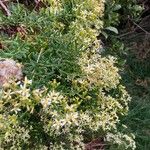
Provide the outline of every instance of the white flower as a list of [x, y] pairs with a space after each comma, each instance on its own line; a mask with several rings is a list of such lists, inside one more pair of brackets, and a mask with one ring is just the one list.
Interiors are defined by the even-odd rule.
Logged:
[[50, 106], [51, 102], [51, 99], [45, 98], [41, 100], [41, 103], [43, 106], [45, 108], [49, 106]]
[[46, 96], [46, 97], [41, 100], [41, 103], [43, 106], [45, 108], [49, 106], [50, 106], [51, 103], [56, 103], [56, 104], [61, 102], [63, 98], [63, 97], [60, 93], [53, 90], [54, 91], [49, 92]]

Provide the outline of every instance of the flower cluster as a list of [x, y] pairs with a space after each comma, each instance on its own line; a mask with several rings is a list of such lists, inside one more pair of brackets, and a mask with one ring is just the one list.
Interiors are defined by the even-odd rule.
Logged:
[[[30, 145], [29, 143], [34, 141], [39, 132], [42, 134], [46, 134], [49, 139], [50, 148], [54, 149], [59, 146], [64, 149], [68, 148], [72, 149], [76, 148], [80, 149], [84, 149], [84, 145], [85, 139], [84, 134], [89, 131], [88, 137], [90, 138], [100, 131], [103, 136], [109, 131], [110, 135], [114, 135], [111, 131], [117, 130], [116, 125], [119, 121], [119, 114], [122, 115], [126, 112], [128, 108], [127, 104], [130, 98], [122, 86], [117, 87], [119, 91], [120, 97], [116, 92], [116, 99], [110, 93], [107, 97], [105, 91], [101, 90], [102, 84], [96, 85], [100, 88], [94, 86], [92, 87], [88, 85], [92, 83], [90, 82], [86, 81], [80, 82], [77, 80], [72, 81], [72, 87], [70, 90], [76, 95], [65, 94], [61, 88], [62, 85], [54, 80], [54, 81], [50, 83], [50, 89], [45, 87], [41, 89], [31, 89], [31, 82], [25, 78], [24, 84], [18, 83], [12, 83], [9, 87], [5, 87], [2, 92], [2, 95], [0, 103], [1, 121], [0, 125], [1, 127], [1, 144], [3, 149], [7, 145], [14, 145], [11, 147], [18, 147], [18, 143], [21, 147], [22, 143], [28, 149]], [[39, 145], [35, 144], [38, 150], [42, 145], [46, 147], [49, 145], [40, 142]], [[115, 135], [111, 138], [107, 135], [106, 141], [111, 142], [113, 141], [111, 140]], [[18, 138], [17, 141], [13, 141], [14, 136]], [[32, 136], [34, 130], [35, 137]], [[66, 143], [70, 143], [70, 145], [66, 145]], [[34, 126], [38, 124], [38, 127]], [[30, 137], [33, 137], [32, 141]], [[130, 146], [132, 147], [132, 141]], [[55, 138], [55, 140], [51, 139]]]

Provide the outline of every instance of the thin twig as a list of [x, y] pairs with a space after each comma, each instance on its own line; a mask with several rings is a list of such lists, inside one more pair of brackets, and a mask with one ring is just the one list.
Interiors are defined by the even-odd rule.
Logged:
[[[143, 32], [149, 35], [150, 33], [150, 32], [147, 31], [135, 22], [130, 18], [128, 18], [136, 27], [137, 25], [137, 28], [141, 29]], [[121, 35], [117, 36], [117, 38], [121, 38], [125, 36], [127, 36], [135, 32], [135, 28], [133, 31], [128, 32]]]
[[146, 31], [146, 30], [136, 23], [131, 19], [129, 18], [130, 21], [140, 29], [147, 34], [150, 34], [150, 32]]
[[7, 16], [10, 16], [12, 14], [10, 12], [2, 1], [3, 0], [0, 0], [0, 6], [4, 12], [5, 12]]
[[121, 38], [123, 37], [131, 34], [135, 32], [134, 31], [130, 31], [130, 32], [125, 33], [118, 36], [116, 37]]

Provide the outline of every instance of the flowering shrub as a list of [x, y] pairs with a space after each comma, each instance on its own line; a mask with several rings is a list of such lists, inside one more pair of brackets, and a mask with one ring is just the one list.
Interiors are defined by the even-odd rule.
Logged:
[[[84, 149], [84, 143], [87, 142], [87, 135], [90, 140], [97, 135], [106, 136], [106, 140], [111, 142], [117, 140], [116, 135], [113, 136], [113, 133], [107, 135], [106, 133], [116, 130], [116, 125], [119, 121], [118, 115], [123, 115], [127, 112], [128, 108], [128, 102], [130, 98], [122, 86], [118, 85], [118, 79], [115, 79], [115, 76], [118, 76], [117, 69], [113, 66], [113, 62], [114, 61], [102, 58], [102, 62], [99, 62], [100, 65], [109, 66], [109, 70], [105, 72], [107, 76], [108, 71], [114, 71], [114, 77], [112, 81], [116, 82], [117, 84], [97, 81], [97, 80], [105, 75], [104, 73], [97, 77], [95, 75], [95, 81], [87, 77], [90, 77], [86, 74], [81, 78], [72, 81], [69, 93], [64, 93], [60, 83], [57, 83], [56, 80], [50, 82], [48, 87], [45, 87], [41, 89], [31, 89], [31, 82], [26, 77], [24, 83], [11, 83], [9, 87], [4, 87], [1, 94], [0, 108], [1, 116], [0, 114], [1, 121], [0, 126], [1, 140], [0, 138], [2, 148], [7, 149], [11, 148], [12, 149], [21, 148], [30, 149], [30, 147], [35, 147], [35, 149], [42, 149], [47, 147], [54, 149]], [[116, 94], [108, 94], [109, 90], [113, 89], [115, 87], [117, 89]], [[131, 140], [130, 148], [132, 148], [133, 143], [132, 139], [126, 135], [122, 134], [122, 139], [124, 136]], [[120, 143], [116, 144], [128, 144], [128, 139], [126, 143], [126, 141], [120, 139]], [[102, 89], [102, 83], [105, 86]], [[106, 87], [108, 83], [110, 87]], [[106, 64], [103, 62], [106, 61]], [[93, 72], [96, 74], [96, 71]]]
[[[117, 125], [119, 122], [119, 117], [125, 115], [128, 110], [128, 104], [130, 98], [124, 87], [120, 84], [118, 70], [115, 66], [115, 58], [111, 57], [106, 58], [102, 58], [99, 53], [100, 41], [96, 40], [102, 26], [102, 22], [100, 18], [103, 14], [104, 5], [102, 0], [88, 0], [84, 1], [78, 0], [74, 1], [66, 0], [49, 1], [50, 6], [41, 10], [38, 15], [36, 12], [30, 12], [20, 6], [12, 6], [12, 16], [9, 18], [2, 17], [4, 23], [9, 21], [11, 23], [15, 22], [24, 24], [27, 28], [27, 33], [24, 38], [17, 35], [10, 38], [4, 37], [3, 41], [7, 46], [7, 50], [1, 53], [3, 57], [13, 57], [21, 61], [25, 66], [25, 73], [32, 81], [25, 78], [23, 82], [13, 82], [8, 86], [2, 88], [0, 95], [0, 149], [38, 149], [36, 150], [50, 149], [58, 150], [59, 149], [69, 150], [78, 149], [84, 149], [86, 143], [95, 138], [103, 137], [105, 142], [111, 147], [118, 148], [123, 147], [131, 149], [135, 149], [134, 141], [132, 140], [132, 136], [121, 133], [117, 131]], [[19, 8], [20, 14], [17, 14], [17, 10]], [[18, 17], [22, 14], [25, 17]], [[15, 21], [11, 18], [17, 18]]]

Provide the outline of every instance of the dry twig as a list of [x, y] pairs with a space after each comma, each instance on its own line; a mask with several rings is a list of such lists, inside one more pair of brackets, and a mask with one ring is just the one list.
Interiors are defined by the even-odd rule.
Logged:
[[8, 16], [12, 15], [11, 14], [7, 7], [4, 3], [4, 1], [0, 0], [0, 6], [2, 10], [3, 12], [4, 10], [4, 13]]

